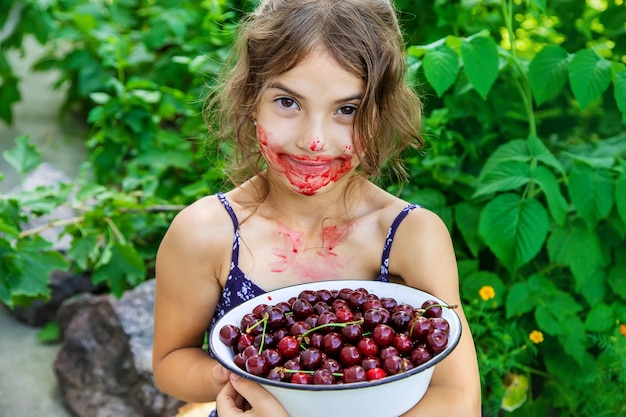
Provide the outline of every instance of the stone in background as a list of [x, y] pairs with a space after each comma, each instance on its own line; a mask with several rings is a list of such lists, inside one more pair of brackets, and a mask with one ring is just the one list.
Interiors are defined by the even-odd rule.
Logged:
[[73, 414], [83, 417], [174, 417], [184, 403], [158, 391], [153, 383], [151, 364], [153, 327], [154, 280], [149, 280], [132, 290], [126, 292], [120, 300], [110, 295], [98, 295], [84, 294], [63, 303], [57, 314], [63, 341], [54, 365], [62, 397], [68, 408]]

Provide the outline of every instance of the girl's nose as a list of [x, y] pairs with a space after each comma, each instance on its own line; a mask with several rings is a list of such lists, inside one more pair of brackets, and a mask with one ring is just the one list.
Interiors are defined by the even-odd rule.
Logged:
[[306, 142], [309, 149], [313, 152], [317, 152], [322, 150], [323, 148], [323, 143], [319, 136], [313, 136], [308, 138]]
[[302, 136], [299, 146], [310, 152], [320, 152], [326, 149], [327, 137], [328, 132], [326, 130], [324, 121], [321, 119], [313, 119], [305, 123], [304, 130], [301, 132]]

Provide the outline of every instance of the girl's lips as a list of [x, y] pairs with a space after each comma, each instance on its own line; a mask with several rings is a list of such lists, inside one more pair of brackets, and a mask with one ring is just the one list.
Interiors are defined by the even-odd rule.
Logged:
[[331, 168], [336, 162], [335, 158], [329, 157], [322, 157], [320, 156], [313, 158], [306, 156], [283, 155], [283, 158], [286, 164], [289, 165], [298, 170], [306, 171], [311, 172], [317, 172], [327, 170]]

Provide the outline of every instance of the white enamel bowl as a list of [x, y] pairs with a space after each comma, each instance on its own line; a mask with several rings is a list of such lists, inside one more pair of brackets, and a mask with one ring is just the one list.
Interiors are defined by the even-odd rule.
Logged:
[[348, 288], [353, 289], [364, 288], [380, 297], [391, 297], [399, 301], [419, 308], [426, 299], [433, 299], [447, 306], [444, 301], [425, 292], [403, 285], [375, 281], [353, 280], [337, 280], [295, 285], [272, 291], [250, 300], [234, 308], [218, 321], [209, 335], [209, 346], [216, 360], [229, 370], [259, 383], [278, 400], [292, 417], [318, 417], [322, 415], [340, 415], [344, 417], [397, 417], [409, 410], [422, 399], [429, 385], [436, 364], [445, 359], [457, 345], [461, 334], [461, 322], [454, 309], [444, 308], [442, 316], [450, 323], [450, 330], [448, 344], [445, 350], [427, 362], [408, 371], [387, 377], [377, 381], [332, 385], [301, 385], [284, 382], [277, 382], [249, 374], [238, 367], [233, 360], [233, 350], [219, 341], [219, 329], [226, 324], [240, 325], [241, 318], [260, 303], [271, 305], [295, 297], [304, 289], [315, 290], [325, 289], [330, 290]]

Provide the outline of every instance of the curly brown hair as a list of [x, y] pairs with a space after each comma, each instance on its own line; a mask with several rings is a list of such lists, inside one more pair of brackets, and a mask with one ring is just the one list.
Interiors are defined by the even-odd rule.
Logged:
[[236, 185], [263, 171], [264, 163], [257, 144], [256, 131], [252, 123], [252, 116], [262, 92], [270, 83], [273, 78], [293, 68], [313, 50], [320, 47], [328, 51], [340, 65], [364, 81], [363, 97], [356, 114], [354, 128], [361, 150], [360, 172], [368, 178], [380, 175], [385, 164], [402, 179], [407, 178], [399, 155], [406, 149], [424, 147], [420, 131], [421, 103], [419, 97], [406, 83], [406, 50], [394, 6], [390, 0], [263, 0], [253, 13], [246, 16], [240, 23], [238, 37], [233, 47], [228, 69], [217, 88], [205, 100], [205, 118], [211, 136], [236, 142], [231, 154], [230, 179]]

